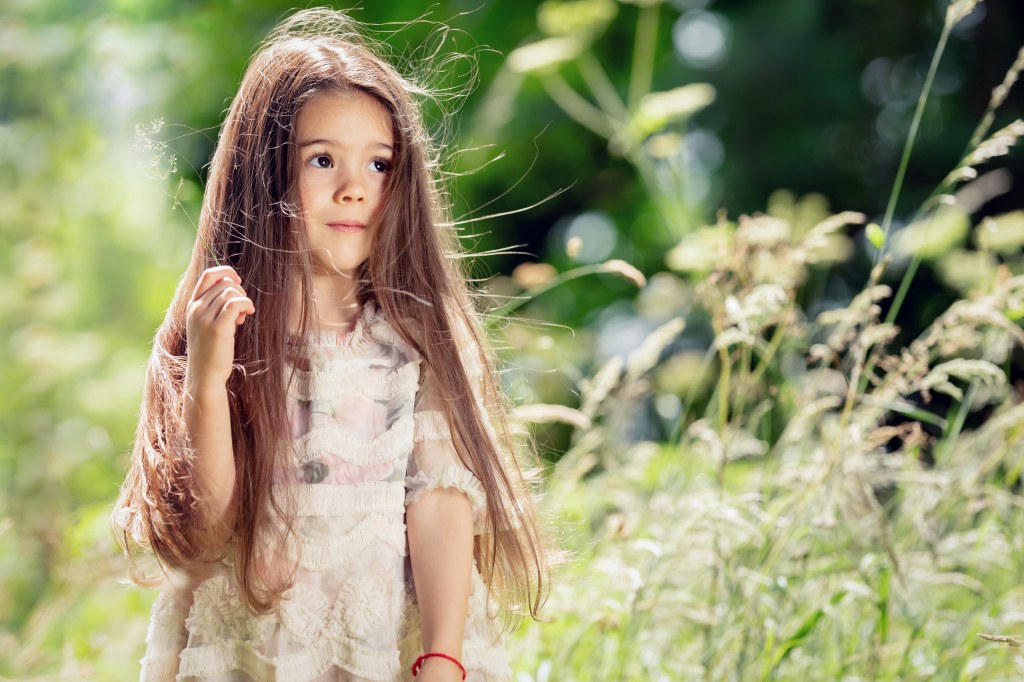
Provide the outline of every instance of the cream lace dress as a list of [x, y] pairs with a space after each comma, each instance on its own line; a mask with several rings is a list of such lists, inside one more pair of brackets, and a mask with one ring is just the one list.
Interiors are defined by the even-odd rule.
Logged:
[[[289, 407], [293, 426], [295, 463], [275, 478], [274, 486], [289, 486], [287, 492], [295, 496], [296, 536], [291, 550], [298, 559], [297, 578], [273, 612], [254, 617], [241, 597], [230, 558], [200, 578], [169, 575], [154, 604], [142, 664], [142, 680], [311, 680], [392, 682], [411, 679], [410, 666], [420, 650], [418, 613], [409, 562], [404, 508], [432, 488], [453, 487], [465, 492], [471, 502], [476, 532], [481, 532], [485, 510], [485, 494], [477, 478], [461, 464], [451, 444], [447, 421], [430, 396], [420, 390], [420, 357], [394, 331], [380, 313], [368, 303], [350, 334], [316, 332], [296, 347], [299, 358], [289, 390]], [[470, 682], [510, 680], [511, 674], [480, 576], [475, 566], [462, 657]]]

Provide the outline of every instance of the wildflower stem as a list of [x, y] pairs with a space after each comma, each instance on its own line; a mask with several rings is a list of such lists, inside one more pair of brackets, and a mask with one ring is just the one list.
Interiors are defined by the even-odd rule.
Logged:
[[[638, 145], [639, 141], [634, 139], [631, 123], [631, 114], [602, 65], [590, 51], [581, 54], [577, 63], [584, 80], [602, 110], [613, 123], [613, 132], [608, 139], [612, 150], [627, 155], [642, 174], [646, 171], [638, 161], [643, 157], [636, 157], [631, 153]], [[653, 196], [657, 196], [657, 189], [650, 179], [643, 178], [649, 186]]]
[[910, 285], [921, 262], [921, 257], [915, 254], [912, 258], [905, 272], [885, 319], [885, 324], [891, 324], [895, 319], [909, 290]]
[[[667, 191], [660, 186], [656, 170], [641, 144], [634, 140], [630, 124], [631, 114], [603, 67], [592, 53], [586, 52], [577, 59], [577, 64], [587, 86], [597, 101], [597, 106], [578, 92], [557, 71], [540, 76], [541, 83], [550, 97], [566, 114], [591, 131], [609, 141], [609, 146], [628, 160], [638, 172], [641, 181], [658, 210], [666, 231], [666, 242], [675, 242], [690, 228], [691, 222], [684, 193], [677, 188]], [[649, 89], [653, 63], [658, 18], [656, 6], [642, 9], [637, 31], [637, 44], [634, 50], [633, 71], [630, 82], [630, 98], [643, 96], [640, 91]], [[680, 183], [685, 189], [685, 178], [679, 177]], [[639, 55], [640, 48], [651, 54]], [[654, 18], [643, 19], [648, 15]]]
[[[878, 264], [890, 242], [888, 238], [898, 197], [900, 193], [912, 150], [935, 75], [951, 30], [955, 22], [948, 11], [942, 31], [921, 91], [887, 206], [882, 226], [885, 246], [876, 252], [874, 263]], [[902, 278], [900, 286], [886, 317], [886, 323], [891, 323], [895, 318], [909, 289], [920, 263], [920, 256], [915, 254]], [[859, 377], [856, 383], [858, 392], [866, 389], [866, 383], [861, 387]], [[870, 376], [874, 363], [872, 362], [863, 376]], [[847, 408], [851, 407], [848, 400]]]
[[674, 245], [691, 228], [692, 222], [688, 215], [685, 197], [686, 182], [683, 175], [679, 175], [678, 191], [665, 191], [662, 187], [650, 158], [646, 154], [642, 145], [638, 145], [627, 150], [626, 158], [636, 169], [642, 182], [658, 211], [665, 232], [667, 245]]
[[606, 72], [594, 55], [588, 51], [581, 55], [578, 62], [579, 67], [584, 80], [600, 106], [611, 119], [618, 120], [624, 125], [629, 119], [629, 112]]
[[745, 344], [740, 352], [739, 371], [740, 390], [737, 397], [735, 415], [742, 415], [746, 407], [747, 390], [754, 385], [750, 381], [752, 360], [751, 355], [751, 347]]
[[[903, 276], [899, 287], [884, 320], [884, 324], [892, 324], [896, 317], [908, 292], [921, 261], [920, 255], [915, 254], [911, 259]], [[877, 360], [877, 356], [870, 358], [863, 373], [858, 375], [856, 380], [851, 380], [851, 387], [856, 383], [858, 392], [862, 393], [866, 390], [868, 381], [874, 370]]]
[[858, 344], [857, 356], [853, 368], [851, 378], [848, 384], [847, 394], [840, 420], [840, 428], [845, 429], [857, 397], [864, 390], [859, 386], [863, 375], [864, 378], [870, 375], [864, 371], [867, 349], [860, 344]]
[[757, 385], [762, 377], [769, 367], [774, 356], [777, 352], [788, 328], [786, 324], [780, 322], [776, 327], [765, 353], [761, 357], [759, 362], [751, 378], [751, 385]]
[[608, 139], [614, 134], [614, 128], [608, 117], [598, 108], [582, 96], [566, 82], [560, 74], [553, 73], [543, 76], [540, 80], [547, 93], [558, 106], [568, 115], [582, 125], [601, 137]]
[[544, 293], [569, 281], [593, 274], [611, 273], [607, 263], [597, 263], [578, 267], [560, 274], [556, 277], [533, 288], [516, 297], [490, 314], [497, 319], [504, 318], [521, 307]]
[[725, 435], [725, 429], [728, 423], [729, 413], [729, 406], [728, 402], [731, 376], [731, 359], [727, 347], [723, 345], [719, 350], [719, 355], [722, 366], [718, 389], [718, 429], [720, 438], [724, 441]]
[[684, 431], [684, 427], [689, 416], [689, 413], [696, 399], [697, 389], [704, 385], [704, 379], [712, 365], [715, 354], [713, 346], [711, 346], [704, 355], [700, 370], [696, 377], [692, 382], [687, 393], [681, 413], [678, 418], [669, 441], [676, 444], [680, 444]]
[[652, 80], [659, 19], [659, 5], [648, 5], [640, 8], [637, 24], [627, 101], [629, 109], [635, 109], [641, 97], [649, 92]]
[[[912, 150], [936, 72], [946, 45], [953, 23], [951, 15], [947, 13], [946, 19], [921, 92], [903, 151], [895, 180], [891, 191], [882, 225], [882, 231], [885, 238], [884, 245], [889, 243], [888, 237], [898, 198], [901, 191]], [[875, 257], [875, 264], [881, 258], [883, 249], [879, 249]]]
[[944, 457], [954, 449], [960, 433], [967, 417], [970, 411], [978, 390], [979, 382], [976, 380], [971, 382], [967, 392], [957, 411], [955, 418], [952, 421], [952, 425], [949, 431], [941, 441], [936, 453], [937, 464], [940, 458]]

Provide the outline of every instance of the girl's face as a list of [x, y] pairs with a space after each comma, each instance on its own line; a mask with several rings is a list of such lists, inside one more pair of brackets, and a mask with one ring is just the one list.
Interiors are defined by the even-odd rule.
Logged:
[[314, 96], [299, 112], [296, 122], [298, 158], [297, 184], [304, 218], [304, 226], [317, 274], [351, 278], [356, 268], [370, 256], [370, 239], [367, 226], [381, 205], [387, 177], [393, 163], [394, 141], [391, 119], [384, 107], [374, 98], [362, 92], [343, 93], [325, 92]]

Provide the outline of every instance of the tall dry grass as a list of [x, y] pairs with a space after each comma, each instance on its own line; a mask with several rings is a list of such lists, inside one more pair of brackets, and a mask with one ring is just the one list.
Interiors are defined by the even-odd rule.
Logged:
[[[1008, 374], [1011, 355], [1024, 343], [1023, 216], [1014, 213], [972, 223], [971, 191], [979, 166], [1007, 152], [1024, 132], [1021, 120], [989, 132], [1024, 63], [1024, 49], [998, 88], [961, 161], [902, 231], [893, 230], [895, 208], [931, 83], [950, 31], [977, 3], [951, 2], [881, 226], [854, 212], [830, 213], [823, 198], [775, 194], [765, 214], [696, 227], [678, 222], [693, 211], [677, 201], [685, 192], [658, 184], [660, 158], [651, 144], [694, 111], [681, 106], [652, 129], [643, 102], [651, 102], [647, 47], [638, 53], [628, 97], [611, 92], [585, 48], [594, 27], [547, 39], [510, 57], [521, 70], [533, 69], [559, 105], [633, 161], [665, 220], [680, 237], [665, 259], [669, 270], [638, 281], [637, 311], [662, 323], [632, 354], [612, 359], [578, 385], [580, 401], [576, 410], [527, 407], [519, 412], [524, 421], [560, 420], [573, 425], [572, 445], [551, 471], [547, 503], [568, 529], [564, 537], [577, 560], [558, 576], [549, 606], [550, 622], [524, 628], [514, 641], [520, 680], [1009, 680], [1024, 677], [1020, 637], [1024, 636], [1024, 403]], [[912, 339], [894, 324], [921, 261], [928, 260], [962, 296]], [[877, 262], [862, 290], [839, 304], [802, 303], [801, 288], [812, 273], [849, 260], [859, 248], [873, 248]], [[652, 404], [666, 406], [668, 440], [628, 443], [620, 435], [624, 427]], [[572, 91], [556, 69], [568, 64], [580, 66], [593, 99]], [[636, 40], [644, 47], [658, 4], [641, 3]], [[582, 272], [573, 270], [526, 293], [526, 299]], [[696, 321], [714, 332], [709, 344], [686, 327]], [[965, 231], [973, 231], [976, 249], [961, 247]], [[595, 9], [593, 22], [611, 20]]]

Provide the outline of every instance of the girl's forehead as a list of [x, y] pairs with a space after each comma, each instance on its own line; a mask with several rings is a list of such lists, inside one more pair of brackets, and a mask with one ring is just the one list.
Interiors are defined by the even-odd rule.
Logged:
[[346, 92], [338, 91], [329, 91], [316, 94], [302, 107], [297, 116], [296, 131], [301, 145], [304, 137], [326, 133], [331, 133], [339, 137], [350, 137], [367, 136], [384, 138], [384, 142], [391, 145], [393, 138], [393, 127], [391, 117], [385, 107], [374, 97], [359, 90]]

